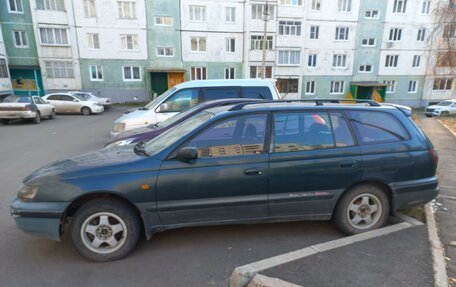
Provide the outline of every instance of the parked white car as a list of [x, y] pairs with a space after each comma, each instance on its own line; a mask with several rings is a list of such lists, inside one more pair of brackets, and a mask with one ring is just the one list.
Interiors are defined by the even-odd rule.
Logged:
[[428, 106], [425, 110], [425, 114], [427, 117], [438, 116], [444, 116], [455, 115], [456, 113], [456, 99], [454, 100], [446, 100], [439, 103], [435, 105]]
[[44, 96], [43, 99], [53, 105], [55, 108], [56, 113], [80, 113], [84, 115], [89, 115], [93, 113], [100, 113], [104, 111], [104, 106], [96, 102], [92, 101], [88, 101], [82, 97], [76, 95], [72, 95], [68, 93], [53, 93]]
[[161, 122], [199, 103], [214, 100], [230, 98], [247, 98], [277, 100], [280, 98], [274, 80], [243, 79], [237, 80], [204, 80], [183, 82], [168, 90], [145, 106], [123, 115], [114, 121], [114, 126], [111, 132], [111, 136], [115, 136], [125, 131], [143, 127]]
[[104, 106], [105, 109], [111, 106], [112, 103], [110, 98], [106, 97], [100, 97], [96, 96], [89, 92], [75, 91], [73, 91], [67, 92], [72, 95], [76, 95], [84, 98], [85, 100], [97, 102]]
[[17, 119], [32, 119], [34, 123], [39, 124], [42, 117], [47, 117], [51, 119], [55, 118], [56, 111], [54, 106], [45, 102], [38, 96], [18, 96], [10, 95], [3, 100], [0, 104], [0, 118], [3, 124], [8, 124], [10, 120]]

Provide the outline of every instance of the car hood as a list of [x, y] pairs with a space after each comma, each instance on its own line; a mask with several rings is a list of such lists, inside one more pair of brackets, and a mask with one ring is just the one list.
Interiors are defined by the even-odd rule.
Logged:
[[77, 177], [92, 176], [104, 174], [132, 172], [148, 169], [154, 169], [159, 167], [159, 160], [152, 157], [144, 156], [136, 154], [133, 149], [134, 145], [106, 149], [102, 149], [76, 156], [54, 162], [35, 171], [24, 179], [24, 183], [30, 182], [42, 178], [46, 178], [52, 176], [60, 176], [68, 178]]
[[433, 109], [439, 109], [446, 108], [444, 106], [432, 105], [430, 106], [426, 107], [428, 108]]
[[131, 130], [123, 132], [111, 138], [109, 142], [107, 142], [105, 146], [109, 145], [115, 142], [122, 141], [122, 140], [135, 139], [130, 143], [137, 143], [143, 141], [147, 141], [159, 135], [162, 131], [161, 129], [157, 129], [144, 127], [145, 128], [138, 128]]
[[143, 110], [144, 109], [137, 109], [135, 110], [130, 112], [126, 114], [123, 114], [122, 116], [115, 120], [115, 123], [130, 122], [128, 121], [135, 120], [148, 121], [150, 125], [151, 124], [153, 123], [153, 113], [151, 110], [147, 109]]

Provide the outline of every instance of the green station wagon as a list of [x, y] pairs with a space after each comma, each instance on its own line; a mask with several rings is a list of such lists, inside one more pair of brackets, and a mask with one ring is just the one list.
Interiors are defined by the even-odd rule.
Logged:
[[107, 261], [122, 258], [132, 251], [143, 233], [149, 240], [155, 232], [187, 226], [297, 220], [332, 220], [345, 234], [355, 234], [375, 229], [386, 224], [388, 216], [400, 208], [429, 201], [436, 197], [439, 189], [436, 175], [437, 155], [432, 144], [411, 118], [411, 110], [404, 107], [370, 102], [352, 104], [318, 100], [312, 101], [244, 103], [207, 109], [192, 117], [145, 144], [100, 150], [83, 155], [55, 162], [38, 170], [24, 179], [24, 185], [11, 205], [11, 212], [19, 228], [31, 233], [59, 240], [64, 232], [69, 232], [73, 245], [81, 255], [96, 261]]

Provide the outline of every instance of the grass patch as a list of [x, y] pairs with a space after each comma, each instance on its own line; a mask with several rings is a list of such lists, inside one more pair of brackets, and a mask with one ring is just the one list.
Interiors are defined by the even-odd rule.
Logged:
[[401, 212], [406, 215], [416, 219], [424, 223], [425, 223], [425, 214], [424, 205], [418, 205], [416, 206], [415, 206], [400, 210], [400, 212]]
[[124, 103], [114, 103], [113, 105], [117, 106], [134, 107], [140, 107], [144, 106], [148, 103], [150, 102], [126, 102]]

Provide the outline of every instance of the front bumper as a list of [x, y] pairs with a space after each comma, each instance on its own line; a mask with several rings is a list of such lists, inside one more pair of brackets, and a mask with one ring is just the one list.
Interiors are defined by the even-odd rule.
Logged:
[[393, 191], [393, 209], [395, 210], [419, 204], [427, 203], [437, 197], [439, 191], [438, 180], [436, 176], [428, 178], [420, 179], [394, 183], [390, 184], [390, 186]]
[[440, 116], [441, 112], [440, 110], [435, 110], [433, 111], [426, 111], [423, 113], [427, 116]]
[[62, 222], [64, 213], [69, 204], [65, 202], [26, 202], [16, 199], [10, 204], [10, 211], [15, 221], [18, 228], [30, 234], [50, 239], [59, 241], [62, 234]]

